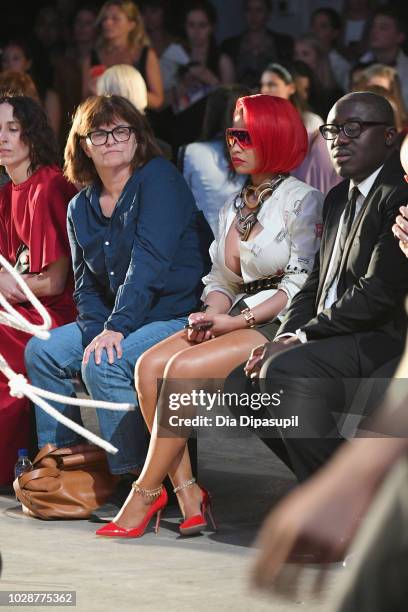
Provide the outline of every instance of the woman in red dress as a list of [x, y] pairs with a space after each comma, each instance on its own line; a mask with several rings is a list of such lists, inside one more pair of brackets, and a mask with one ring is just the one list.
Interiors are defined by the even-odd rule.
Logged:
[[[66, 229], [66, 211], [68, 203], [77, 191], [64, 177], [58, 166], [58, 152], [56, 142], [43, 110], [34, 100], [24, 96], [0, 97], [0, 165], [4, 167], [11, 180], [0, 190], [0, 253], [14, 266], [21, 248], [28, 247], [28, 254], [23, 254], [28, 264], [24, 278], [32, 291], [48, 310], [54, 327], [63, 325], [74, 320], [76, 315], [72, 297], [73, 281], [70, 269], [70, 252]], [[9, 484], [12, 480], [12, 472], [17, 456], [17, 449], [27, 447], [29, 437], [29, 401], [24, 398], [20, 399], [9, 396], [6, 377], [0, 373], [0, 486]], [[24, 349], [31, 335], [0, 324], [0, 352], [15, 371], [25, 374]], [[41, 323], [41, 318], [25, 297], [12, 275], [0, 267], [0, 291], [21, 314], [33, 323]]]

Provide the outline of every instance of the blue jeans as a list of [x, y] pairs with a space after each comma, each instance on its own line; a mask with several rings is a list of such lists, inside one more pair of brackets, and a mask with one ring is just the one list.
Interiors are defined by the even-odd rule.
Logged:
[[[134, 367], [139, 356], [153, 345], [182, 329], [188, 319], [181, 318], [167, 321], [159, 321], [147, 324], [132, 333], [122, 341], [123, 356], [112, 364], [108, 363], [106, 351], [103, 351], [100, 365], [96, 365], [92, 354], [86, 367], [82, 366], [83, 350], [81, 332], [76, 322], [52, 330], [48, 341], [32, 338], [27, 345], [25, 352], [25, 358], [28, 375], [33, 385], [69, 397], [74, 396], [74, 389], [71, 379], [81, 371], [83, 380], [92, 398], [96, 400], [137, 404], [137, 400], [134, 385]], [[114, 455], [108, 454], [110, 471], [114, 474], [121, 474], [144, 465], [148, 443], [144, 421], [139, 408], [129, 412], [113, 411], [98, 409], [97, 414], [102, 437], [118, 448], [118, 453]], [[36, 417], [39, 447], [51, 443], [59, 448], [84, 442], [82, 438], [47, 414], [40, 408], [36, 406]], [[50, 403], [51, 405], [76, 422], [82, 424], [79, 407]]]

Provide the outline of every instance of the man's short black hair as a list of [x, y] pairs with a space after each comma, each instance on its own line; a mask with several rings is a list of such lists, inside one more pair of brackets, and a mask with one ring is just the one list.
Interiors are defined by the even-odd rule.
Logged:
[[321, 14], [327, 16], [332, 28], [336, 30], [341, 30], [342, 26], [342, 19], [340, 15], [336, 10], [329, 7], [322, 7], [317, 9], [313, 12], [311, 18], [311, 22], [317, 16]]
[[385, 5], [385, 6], [380, 7], [376, 10], [374, 14], [374, 18], [377, 16], [385, 16], [393, 20], [399, 32], [406, 34], [407, 29], [405, 21], [402, 16], [399, 10], [392, 6]]
[[373, 120], [378, 121], [383, 121], [391, 126], [395, 126], [395, 118], [393, 108], [386, 98], [382, 96], [372, 92], [360, 91], [362, 92], [352, 92], [347, 94], [338, 100], [336, 104], [345, 101], [349, 101], [362, 102], [368, 106], [374, 111], [373, 116]]

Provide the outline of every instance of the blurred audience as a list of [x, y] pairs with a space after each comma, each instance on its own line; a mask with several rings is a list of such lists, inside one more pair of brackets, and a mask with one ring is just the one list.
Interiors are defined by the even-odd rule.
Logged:
[[319, 40], [321, 44], [327, 53], [333, 75], [338, 86], [345, 92], [348, 90], [349, 84], [350, 63], [345, 58], [339, 51], [339, 40], [342, 28], [342, 20], [338, 12], [331, 8], [324, 7], [316, 10], [312, 15], [311, 22], [311, 30]]
[[364, 89], [365, 90], [375, 87], [379, 87], [389, 92], [389, 100], [392, 99], [392, 104], [396, 114], [397, 126], [400, 130], [407, 127], [407, 111], [402, 96], [400, 82], [396, 68], [381, 64], [373, 64], [359, 72], [359, 79], [355, 81], [352, 89], [356, 91]]
[[49, 86], [44, 89], [42, 85], [44, 82], [41, 77], [42, 67], [38, 63], [34, 62], [32, 51], [24, 42], [17, 40], [10, 40], [3, 49], [2, 62], [2, 70], [10, 70], [24, 74], [28, 73], [32, 78], [34, 82], [42, 104], [46, 113], [48, 121], [56, 136], [58, 137], [59, 133], [61, 118], [61, 107], [59, 97], [53, 86], [52, 79], [53, 68], [49, 65], [50, 74], [47, 78]]
[[96, 91], [98, 95], [111, 95], [113, 94], [122, 96], [128, 99], [136, 107], [138, 111], [144, 114], [147, 106], [147, 90], [145, 81], [137, 69], [127, 64], [118, 64], [107, 69], [97, 80], [96, 87]]
[[88, 86], [89, 57], [95, 43], [97, 9], [95, 5], [85, 3], [73, 14], [70, 43], [67, 47], [64, 54], [55, 61], [54, 78], [54, 86], [59, 97], [61, 108], [60, 143], [63, 151], [70, 127], [71, 118], [77, 106], [86, 95]]
[[349, 61], [355, 62], [362, 53], [366, 50], [368, 43], [368, 34], [373, 12], [372, 11], [372, 6], [376, 0], [344, 0], [343, 23], [343, 30], [341, 38], [341, 46]]
[[0, 89], [1, 95], [7, 94], [20, 95], [26, 96], [33, 99], [37, 102], [40, 103], [39, 95], [34, 82], [28, 73], [17, 72], [10, 70], [6, 70], [0, 73]]
[[337, 84], [334, 78], [328, 54], [317, 37], [313, 34], [306, 34], [299, 37], [295, 40], [294, 56], [296, 60], [304, 61], [313, 71], [315, 80], [319, 89], [319, 93], [318, 98], [315, 102], [317, 106], [316, 111], [325, 118], [330, 109], [336, 101], [342, 94], [342, 90]]
[[275, 32], [268, 29], [268, 20], [271, 7], [271, 0], [243, 0], [244, 15], [247, 28], [242, 34], [225, 40], [222, 44], [222, 50], [230, 56], [236, 68], [236, 81], [251, 88], [257, 88], [262, 72], [269, 62], [276, 61], [291, 61], [293, 57], [293, 40], [289, 35]]
[[394, 66], [398, 74], [402, 88], [402, 94], [406, 106], [408, 106], [408, 57], [401, 48], [406, 38], [406, 24], [401, 20], [398, 10], [392, 7], [385, 6], [378, 9], [375, 14], [370, 30], [369, 39], [369, 50], [360, 58], [360, 62], [365, 63], [374, 62]]
[[159, 109], [164, 101], [163, 85], [158, 57], [155, 51], [150, 45], [144, 27], [142, 18], [138, 8], [131, 0], [108, 0], [102, 7], [99, 13], [97, 21], [98, 27], [98, 36], [95, 48], [89, 59], [90, 63], [89, 88], [94, 87], [93, 78], [100, 75], [101, 70], [117, 64], [128, 64], [137, 68], [146, 82], [148, 94], [148, 108], [153, 109]]
[[219, 211], [226, 201], [238, 193], [243, 186], [247, 177], [237, 174], [231, 163], [229, 152], [225, 138], [225, 130], [232, 125], [234, 108], [238, 98], [251, 93], [249, 89], [239, 85], [222, 86], [209, 95], [206, 106], [200, 142], [191, 143], [180, 149], [179, 156], [179, 166], [195, 198], [198, 208], [202, 210], [213, 231], [214, 235], [218, 236], [218, 227]]

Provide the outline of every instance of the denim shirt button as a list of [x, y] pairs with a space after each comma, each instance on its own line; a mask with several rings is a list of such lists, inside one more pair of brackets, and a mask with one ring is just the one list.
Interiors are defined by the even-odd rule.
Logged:
[[111, 271], [110, 274], [112, 276], [115, 274], [114, 271]]
[[111, 245], [110, 244], [110, 242], [109, 241], [105, 241], [104, 245], [105, 244], [107, 246]]

